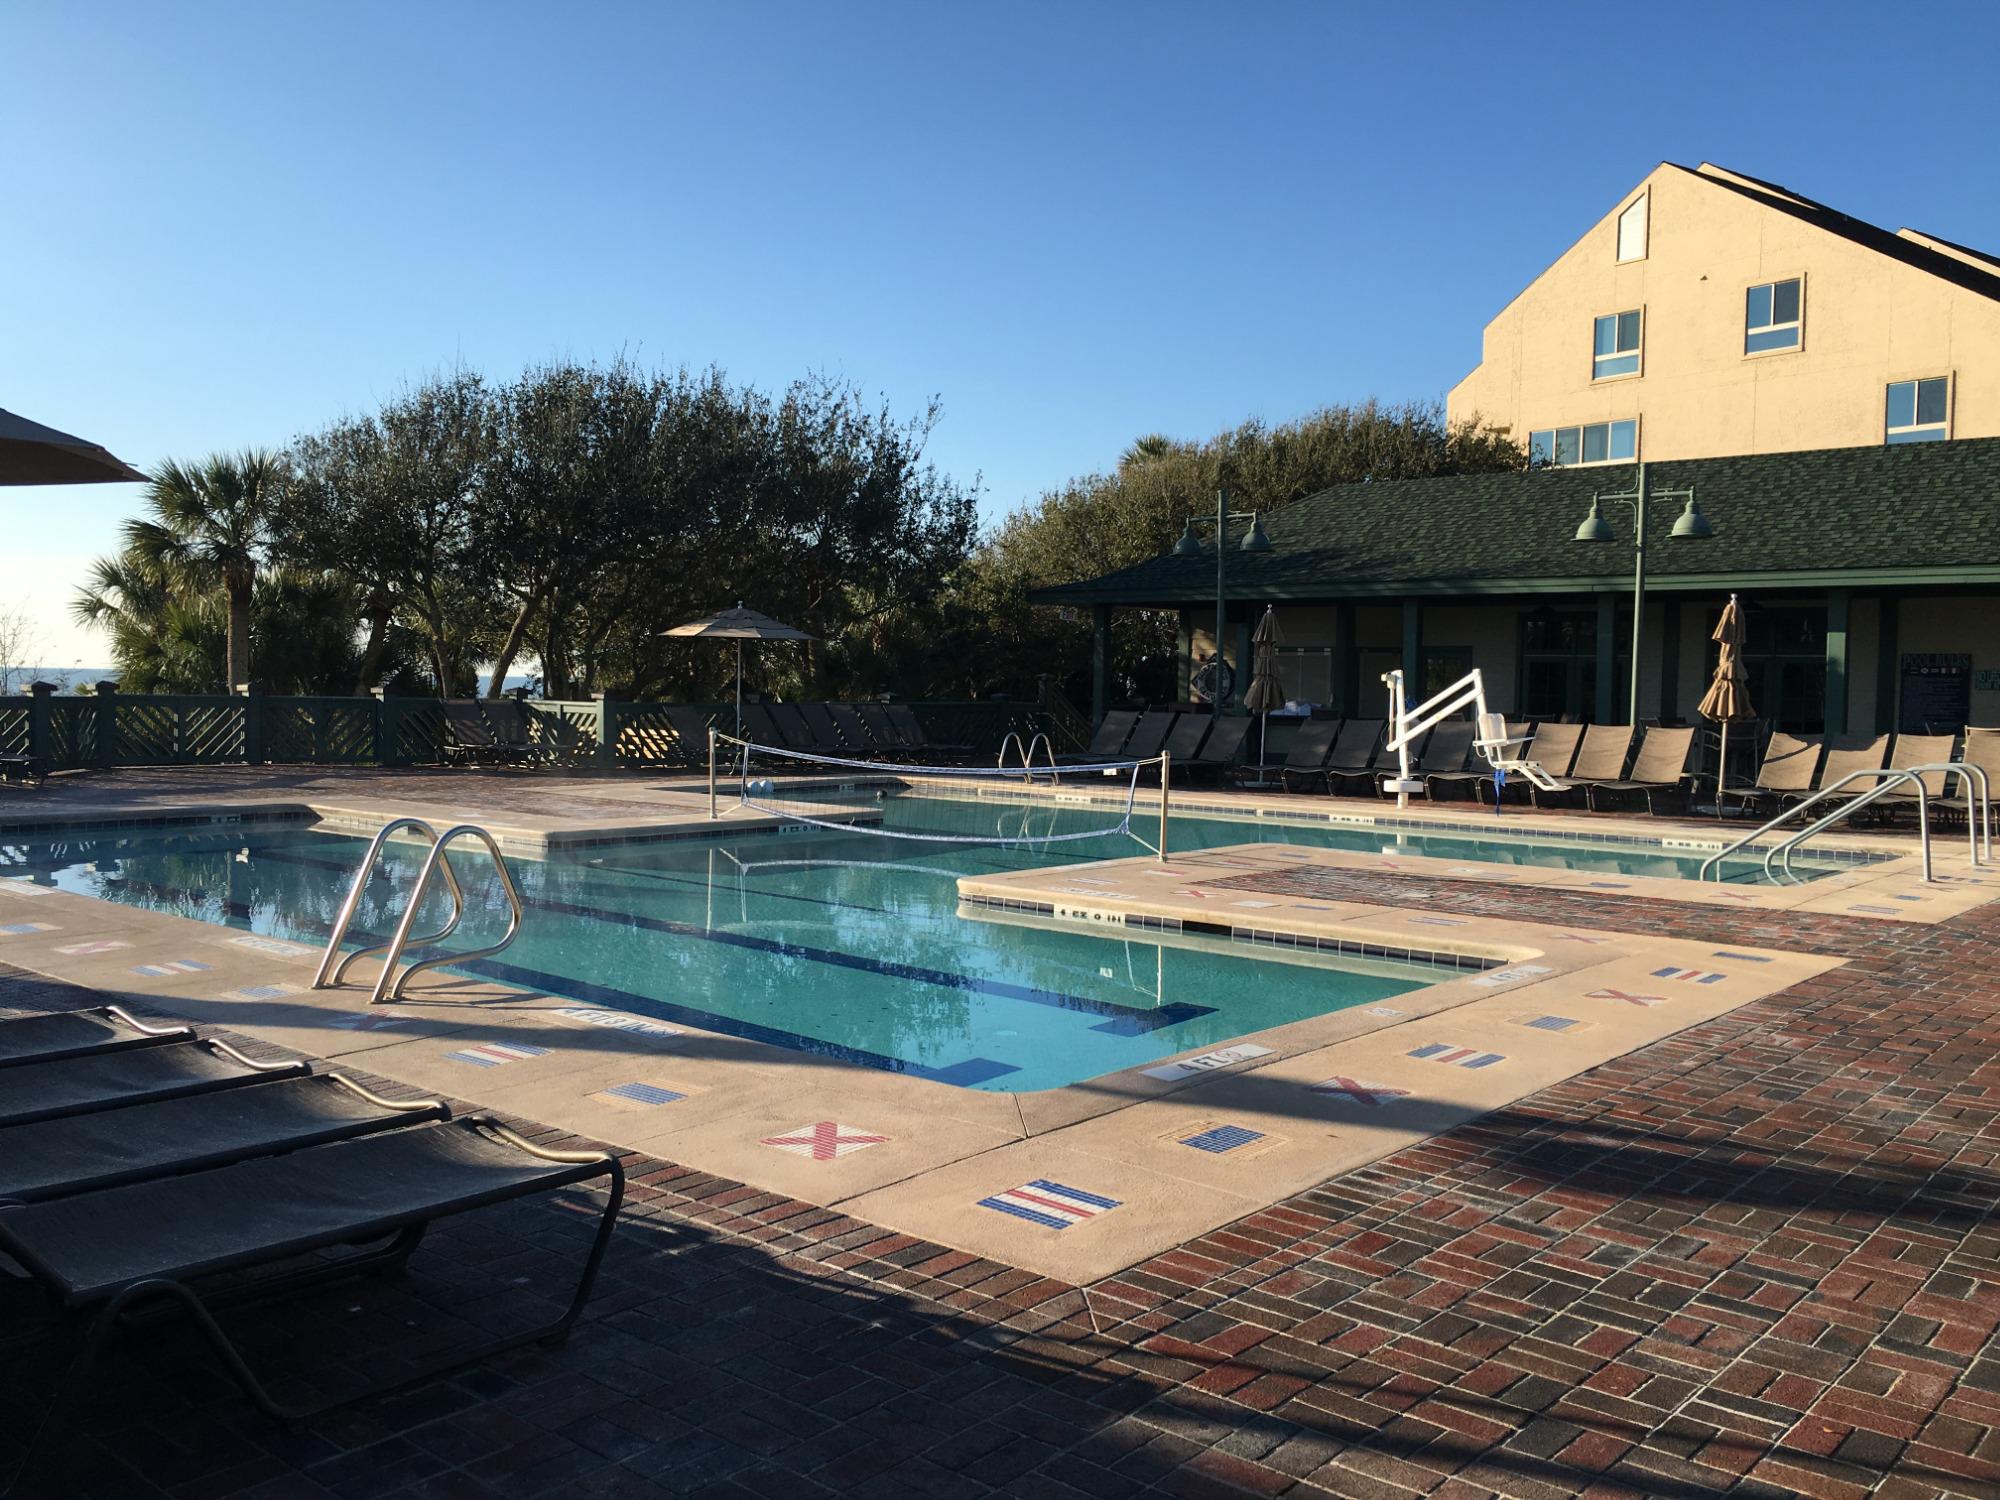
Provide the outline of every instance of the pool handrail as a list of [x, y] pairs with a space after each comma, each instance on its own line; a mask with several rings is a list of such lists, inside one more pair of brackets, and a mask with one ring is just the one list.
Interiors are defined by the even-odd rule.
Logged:
[[[1914, 768], [1892, 770], [1885, 768], [1859, 768], [1795, 806], [1794, 811], [1815, 805], [1851, 782], [1877, 776], [1878, 784], [1827, 812], [1796, 833], [1763, 852], [1762, 869], [1767, 882], [1780, 883], [1772, 865], [1776, 859], [1786, 881], [1797, 880], [1790, 867], [1790, 857], [1797, 847], [1821, 830], [1888, 795], [1898, 785], [1906, 781], [1914, 788], [1918, 803], [1918, 823], [1923, 880], [1928, 883], [1934, 880], [1929, 832], [1928, 793]], [[1978, 856], [1974, 845], [1974, 862]]]
[[[524, 914], [524, 904], [498, 843], [490, 831], [476, 824], [458, 824], [447, 829], [434, 843], [420, 871], [402, 917], [385, 953], [382, 970], [369, 1000], [371, 1005], [398, 1001], [413, 975], [427, 969], [487, 957], [504, 950], [519, 932]], [[483, 948], [437, 954], [410, 963], [397, 976], [396, 967], [410, 941], [418, 909], [440, 864], [449, 883], [456, 889], [447, 854], [449, 844], [461, 837], [476, 838], [485, 845], [493, 861], [499, 882], [509, 906], [508, 926], [498, 941]]]
[[[435, 848], [438, 838], [436, 827], [424, 818], [404, 815], [384, 823], [371, 841], [330, 932], [327, 945], [310, 987], [314, 989], [337, 988], [355, 961], [386, 952], [389, 944], [380, 944], [340, 957], [340, 946], [345, 939], [364, 892], [391, 835], [405, 828], [412, 829], [429, 838]], [[453, 907], [451, 917], [437, 932], [414, 940], [423, 946], [443, 940], [456, 930], [465, 912], [463, 893], [448, 863], [444, 872]]]
[[[1869, 768], [1858, 774], [1876, 773], [1884, 778], [1880, 787], [1846, 807], [1845, 811], [1884, 796], [1907, 776], [1917, 787], [1920, 834], [1925, 856], [1925, 881], [1931, 881], [1928, 845], [1927, 789], [1922, 784], [1919, 773], [1938, 772], [1947, 777], [1956, 773], [1963, 787], [1968, 828], [1969, 864], [1976, 869], [1982, 861], [1981, 844], [1982, 823], [1986, 832], [1985, 860], [1990, 863], [1990, 794], [1984, 769], [1955, 762], [1936, 762], [1901, 768]], [[1804, 830], [1766, 854], [1766, 865], [1775, 854], [1782, 872], [1789, 880], [1795, 878], [1791, 868], [1792, 854], [1813, 830]], [[1973, 777], [1977, 776], [1979, 797], [1975, 805]], [[1839, 816], [1838, 811], [1819, 821], [1823, 824]]]

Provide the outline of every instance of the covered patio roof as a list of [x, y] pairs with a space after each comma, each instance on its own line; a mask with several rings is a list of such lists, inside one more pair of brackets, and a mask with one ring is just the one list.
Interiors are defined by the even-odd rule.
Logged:
[[[1645, 466], [1649, 492], [1693, 488], [1716, 534], [1708, 540], [1674, 540], [1668, 534], [1680, 504], [1656, 499], [1650, 505], [1647, 552], [1649, 589], [1696, 592], [1749, 587], [1878, 587], [2000, 583], [2000, 438], [1658, 462]], [[1229, 556], [1228, 596], [1239, 603], [1629, 589], [1631, 514], [1619, 505], [1604, 512], [1621, 540], [1590, 545], [1573, 539], [1595, 492], [1630, 492], [1639, 472], [1634, 465], [1616, 465], [1343, 485], [1323, 491], [1267, 515], [1270, 551]], [[1211, 603], [1216, 592], [1213, 543], [1199, 557], [1160, 556], [1099, 578], [1038, 590], [1029, 597], [1039, 604], [1173, 607]]]

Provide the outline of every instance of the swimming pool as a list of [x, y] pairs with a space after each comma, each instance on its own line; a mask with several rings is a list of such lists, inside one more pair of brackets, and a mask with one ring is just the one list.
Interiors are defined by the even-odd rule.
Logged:
[[[1388, 999], [1460, 972], [1425, 964], [1253, 949], [1232, 940], [996, 924], [960, 914], [957, 877], [1143, 853], [1127, 835], [1041, 843], [1076, 822], [1101, 828], [1102, 813], [1043, 809], [1026, 844], [943, 846], [830, 831], [599, 845], [541, 860], [509, 857], [529, 912], [520, 935], [504, 953], [466, 966], [483, 977], [784, 1047], [976, 1089], [1016, 1092], [1061, 1086], [1316, 1015]], [[280, 825], [196, 826], [186, 831], [109, 832], [0, 846], [0, 875], [26, 876], [74, 892], [276, 936], [322, 942], [366, 845], [361, 837]], [[1701, 856], [1577, 846], [1490, 845], [1483, 839], [1176, 817], [1171, 840], [1179, 851], [1262, 840], [1491, 860], [1498, 856], [1625, 873], [1689, 872]], [[387, 934], [421, 858], [415, 846], [395, 845], [357, 913], [355, 936]], [[472, 911], [452, 942], [465, 949], [488, 943], [505, 920], [499, 896], [475, 855], [459, 861]], [[882, 803], [889, 827], [936, 813], [934, 798]], [[1019, 832], [1020, 809], [997, 804], [958, 813]]]

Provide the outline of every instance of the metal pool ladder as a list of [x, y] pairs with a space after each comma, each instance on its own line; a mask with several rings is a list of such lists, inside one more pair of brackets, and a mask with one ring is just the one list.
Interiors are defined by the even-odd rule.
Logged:
[[[384, 825], [373, 837], [335, 922], [311, 988], [339, 987], [347, 971], [359, 960], [380, 956], [384, 964], [368, 1003], [379, 1004], [400, 999], [409, 980], [421, 970], [493, 955], [505, 949], [519, 932], [525, 906], [496, 840], [486, 828], [470, 824], [453, 825], [440, 834], [427, 819], [402, 816]], [[464, 895], [446, 852], [452, 841], [465, 837], [477, 838], [489, 852], [510, 911], [506, 930], [495, 944], [473, 950], [440, 954], [408, 963], [398, 976], [396, 967], [410, 943], [425, 946], [445, 940], [459, 927], [466, 910]], [[431, 845], [390, 941], [342, 955], [341, 947], [390, 836], [407, 828], [429, 839]], [[436, 932], [417, 937], [411, 935], [419, 908], [440, 871], [451, 898], [451, 916]]]
[[1730, 855], [1753, 845], [1760, 837], [1799, 817], [1857, 781], [1873, 781], [1878, 784], [1827, 811], [1782, 841], [1761, 851], [1764, 877], [1773, 883], [1797, 880], [1791, 861], [1796, 850], [1818, 833], [1888, 795], [1896, 786], [1907, 784], [1916, 795], [1922, 878], [1927, 883], [1934, 881], [1928, 813], [1930, 800], [1920, 773], [1942, 773], [1942, 778], [1957, 775], [1964, 790], [1970, 864], [1975, 868], [1991, 859], [1991, 796], [1984, 769], [1961, 762], [1937, 762], [1902, 768], [1868, 768], [1849, 773], [1719, 850], [1703, 862], [1696, 878], [1705, 880], [1712, 868], [1721, 881], [1723, 861]]

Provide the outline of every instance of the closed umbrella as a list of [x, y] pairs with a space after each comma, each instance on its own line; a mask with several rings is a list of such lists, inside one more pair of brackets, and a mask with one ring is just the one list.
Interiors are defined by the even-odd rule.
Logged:
[[113, 482], [144, 482], [147, 476], [121, 461], [101, 447], [0, 408], [0, 485], [44, 485]]
[[1740, 657], [1745, 638], [1745, 625], [1736, 595], [1732, 593], [1711, 638], [1718, 643], [1718, 660], [1714, 677], [1697, 710], [1701, 715], [1721, 726], [1721, 744], [1717, 775], [1717, 817], [1724, 816], [1729, 723], [1753, 719], [1756, 715], [1748, 693], [1748, 673]]
[[1244, 699], [1245, 709], [1261, 714], [1259, 776], [1261, 785], [1265, 772], [1269, 713], [1286, 705], [1287, 697], [1279, 675], [1277, 648], [1283, 641], [1272, 606], [1268, 606], [1253, 636], [1253, 677]]
[[730, 639], [736, 642], [736, 738], [742, 738], [743, 640], [809, 641], [815, 639], [810, 634], [744, 607], [740, 604], [735, 608], [666, 630], [661, 635], [675, 637]]

